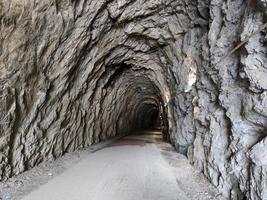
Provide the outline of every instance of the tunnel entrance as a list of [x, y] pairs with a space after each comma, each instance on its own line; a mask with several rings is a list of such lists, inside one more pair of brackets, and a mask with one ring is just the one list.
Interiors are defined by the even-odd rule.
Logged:
[[159, 111], [156, 107], [150, 104], [146, 104], [143, 108], [142, 114], [141, 112], [140, 115], [141, 115], [140, 118], [141, 122], [140, 123], [140, 128], [143, 129], [155, 129], [160, 130], [162, 124]]
[[[168, 129], [169, 131], [167, 110], [164, 106], [168, 100], [166, 89], [166, 87], [162, 87], [161, 82], [159, 82], [158, 77], [154, 76], [151, 71], [136, 67], [128, 64], [122, 63], [123, 64], [108, 67], [111, 71], [103, 77], [104, 86], [104, 90], [100, 91], [107, 95], [105, 104], [115, 108], [106, 110], [111, 112], [111, 114], [106, 116], [115, 116], [116, 122], [116, 134], [125, 134], [148, 130], [156, 130], [161, 132], [164, 136], [163, 138], [168, 138]], [[102, 126], [108, 128], [112, 127], [105, 124]], [[105, 121], [110, 121], [108, 117]]]
[[157, 95], [157, 98], [153, 98], [143, 99], [142, 103], [138, 104], [138, 108], [136, 111], [136, 116], [134, 121], [132, 122], [134, 123], [133, 132], [147, 132], [147, 133], [152, 131], [160, 132], [163, 140], [169, 142], [169, 131], [168, 120], [167, 111], [160, 96]]

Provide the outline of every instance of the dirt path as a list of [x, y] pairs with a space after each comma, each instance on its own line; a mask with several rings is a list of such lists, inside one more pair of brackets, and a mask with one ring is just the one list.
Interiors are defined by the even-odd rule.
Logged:
[[[201, 174], [196, 171], [188, 162], [185, 157], [173, 151], [172, 147], [168, 144], [161, 141], [161, 135], [157, 132], [149, 132], [149, 134], [141, 135], [129, 136], [112, 143], [107, 147], [93, 153], [82, 154], [78, 160], [61, 173], [36, 189], [32, 187], [33, 191], [25, 186], [21, 188], [19, 193], [22, 197], [27, 191], [28, 195], [24, 196], [23, 200], [120, 200], [201, 200], [216, 199], [216, 191]], [[13, 195], [14, 200], [19, 197], [15, 192]]]

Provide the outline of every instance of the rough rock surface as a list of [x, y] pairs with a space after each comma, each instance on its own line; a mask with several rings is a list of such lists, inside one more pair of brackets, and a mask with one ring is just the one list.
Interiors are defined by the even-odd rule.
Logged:
[[0, 0], [0, 181], [16, 175], [46, 160], [54, 159], [66, 153], [82, 148], [110, 137], [142, 127], [142, 122], [148, 118], [157, 110], [161, 113], [164, 129], [169, 133], [171, 141], [178, 151], [188, 156], [192, 163], [229, 199], [267, 199], [267, 78], [267, 33], [266, 29], [250, 38], [247, 43], [232, 54], [221, 60], [229, 51], [266, 22], [267, 10], [266, 0], [247, 1], [243, 0], [198, 0], [194, 1], [186, 0], [42, 0]]

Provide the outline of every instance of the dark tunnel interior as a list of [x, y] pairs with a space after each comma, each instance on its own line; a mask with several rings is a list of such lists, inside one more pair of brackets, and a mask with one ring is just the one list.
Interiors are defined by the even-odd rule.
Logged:
[[[105, 97], [104, 103], [108, 105], [111, 112], [111, 116], [114, 115], [117, 120], [116, 131], [119, 135], [120, 133], [129, 134], [139, 131], [152, 130], [162, 131], [163, 135], [168, 135], [168, 119], [166, 103], [166, 91], [158, 81], [158, 77], [154, 75], [152, 71], [143, 69], [142, 67], [137, 67], [123, 63], [119, 65], [113, 70], [109, 72], [106, 76], [102, 76], [105, 91], [109, 93]], [[114, 104], [113, 99], [117, 99]]]

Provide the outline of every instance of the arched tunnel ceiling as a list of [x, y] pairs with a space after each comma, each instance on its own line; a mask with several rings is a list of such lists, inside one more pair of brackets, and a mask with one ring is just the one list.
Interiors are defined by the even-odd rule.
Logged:
[[267, 127], [266, 38], [266, 28], [257, 34], [233, 54], [227, 57], [223, 62], [219, 62], [231, 49], [266, 22], [266, 1], [258, 0], [248, 3], [243, 0], [196, 0], [89, 0], [50, 0], [36, 1], [0, 0], [0, 165], [0, 180], [5, 180], [46, 160], [57, 158], [65, 153], [141, 127], [144, 119], [154, 109], [161, 113], [164, 132], [168, 134], [177, 151], [186, 155], [195, 166], [229, 199], [250, 199], [265, 198], [267, 171], [266, 165]]

